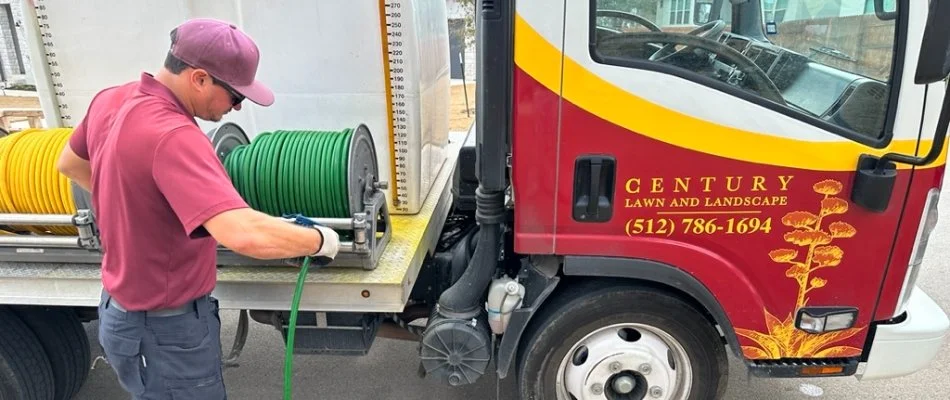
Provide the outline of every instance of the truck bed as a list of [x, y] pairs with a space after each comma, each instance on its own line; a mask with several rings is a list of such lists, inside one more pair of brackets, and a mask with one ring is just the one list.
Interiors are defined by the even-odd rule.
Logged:
[[[299, 309], [309, 311], [386, 312], [401, 312], [405, 305], [426, 254], [434, 248], [452, 204], [451, 179], [458, 157], [459, 149], [469, 133], [474, 134], [474, 128], [466, 133], [451, 133], [445, 161], [419, 213], [414, 215], [391, 215], [392, 237], [382, 254], [377, 268], [369, 271], [358, 268], [310, 268], [304, 288]], [[96, 307], [99, 301], [101, 289], [99, 264], [77, 263], [32, 263], [0, 261], [0, 304], [21, 304]], [[218, 268], [218, 283], [213, 295], [219, 299], [222, 309], [289, 310], [300, 268], [271, 266], [223, 266]]]

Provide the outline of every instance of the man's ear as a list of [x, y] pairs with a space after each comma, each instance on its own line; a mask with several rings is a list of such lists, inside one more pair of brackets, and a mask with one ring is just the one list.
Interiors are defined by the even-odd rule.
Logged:
[[201, 69], [190, 69], [187, 71], [189, 84], [194, 88], [198, 90], [202, 90], [213, 83], [211, 77], [205, 70]]

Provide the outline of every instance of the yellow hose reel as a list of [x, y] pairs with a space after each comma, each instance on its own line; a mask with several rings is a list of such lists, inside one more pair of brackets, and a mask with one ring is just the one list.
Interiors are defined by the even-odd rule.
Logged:
[[[0, 214], [75, 214], [77, 210], [75, 195], [82, 195], [69, 179], [57, 170], [56, 164], [73, 131], [72, 127], [54, 129], [29, 129], [0, 138]], [[12, 231], [30, 232], [42, 235], [77, 235], [76, 228], [68, 226], [30, 226], [20, 227], [0, 227]]]

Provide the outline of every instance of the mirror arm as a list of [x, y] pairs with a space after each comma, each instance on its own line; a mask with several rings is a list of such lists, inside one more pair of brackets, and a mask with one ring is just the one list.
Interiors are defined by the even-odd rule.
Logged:
[[892, 12], [888, 12], [884, 11], [884, 3], [883, 5], [884, 0], [874, 0], [874, 7], [876, 16], [882, 21], [887, 20], [893, 20], [897, 18], [897, 11]]
[[875, 169], [875, 173], [883, 173], [885, 168], [890, 161], [919, 166], [924, 166], [934, 162], [943, 150], [945, 140], [947, 136], [950, 125], [950, 85], [947, 85], [938, 122], [931, 149], [925, 157], [916, 157], [895, 153], [887, 153], [879, 160]]

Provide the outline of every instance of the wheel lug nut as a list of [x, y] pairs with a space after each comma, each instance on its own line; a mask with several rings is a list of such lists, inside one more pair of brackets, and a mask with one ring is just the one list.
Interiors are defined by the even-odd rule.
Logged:
[[652, 366], [648, 363], [644, 363], [639, 366], [639, 370], [642, 374], [647, 375], [651, 373], [652, 371]]
[[598, 383], [591, 386], [591, 392], [596, 395], [599, 395], [603, 393], [603, 385]]
[[658, 398], [662, 396], [663, 394], [663, 390], [659, 386], [655, 386], [651, 388], [649, 392], [652, 397]]
[[617, 373], [621, 371], [623, 368], [622, 364], [619, 362], [612, 362], [609, 366], [609, 370], [613, 373]]

